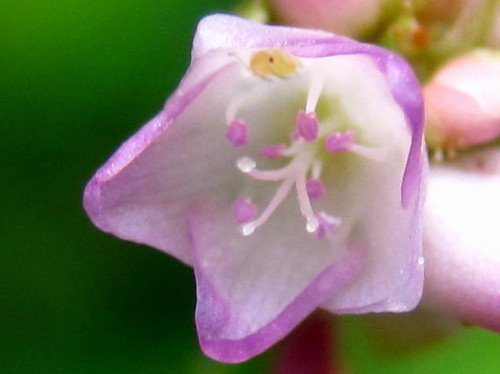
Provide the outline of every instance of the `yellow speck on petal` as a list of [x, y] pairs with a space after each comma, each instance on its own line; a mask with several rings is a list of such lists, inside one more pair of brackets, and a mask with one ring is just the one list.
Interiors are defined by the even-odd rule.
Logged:
[[294, 73], [300, 64], [299, 60], [284, 50], [282, 49], [266, 49], [264, 50], [260, 50], [253, 53], [250, 59], [249, 68], [252, 72], [264, 78], [267, 78], [271, 76], [286, 77]]

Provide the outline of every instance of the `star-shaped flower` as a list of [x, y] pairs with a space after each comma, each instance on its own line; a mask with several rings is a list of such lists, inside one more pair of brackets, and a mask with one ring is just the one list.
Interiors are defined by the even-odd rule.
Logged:
[[203, 352], [220, 361], [239, 362], [264, 350], [286, 334], [318, 306], [335, 313], [400, 312], [412, 309], [420, 299], [423, 281], [421, 233], [422, 177], [427, 165], [422, 145], [422, 102], [419, 85], [409, 66], [392, 52], [321, 31], [263, 25], [227, 15], [210, 15], [201, 21], [195, 36], [191, 64], [178, 88], [167, 101], [163, 110], [125, 143], [96, 173], [85, 189], [85, 207], [93, 222], [104, 231], [161, 249], [194, 267], [197, 284], [196, 324]]

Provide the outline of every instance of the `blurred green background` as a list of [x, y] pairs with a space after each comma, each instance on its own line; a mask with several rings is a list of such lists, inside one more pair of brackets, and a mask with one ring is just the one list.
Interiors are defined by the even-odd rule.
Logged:
[[[266, 373], [270, 353], [240, 365], [226, 365], [214, 362], [200, 354], [193, 325], [194, 285], [191, 270], [160, 252], [116, 239], [95, 229], [87, 219], [81, 207], [81, 193], [87, 179], [115, 148], [137, 128], [160, 109], [166, 96], [173, 90], [188, 63], [191, 37], [197, 20], [206, 13], [232, 9], [235, 0], [49, 0], [1, 0], [0, 5], [0, 119], [2, 125], [1, 148], [0, 283], [0, 373], [94, 373]], [[358, 319], [350, 317], [343, 322], [343, 333], [346, 337], [342, 350], [351, 373], [500, 373], [500, 336], [472, 328], [461, 331], [453, 338], [409, 354], [381, 354], [360, 328]]]

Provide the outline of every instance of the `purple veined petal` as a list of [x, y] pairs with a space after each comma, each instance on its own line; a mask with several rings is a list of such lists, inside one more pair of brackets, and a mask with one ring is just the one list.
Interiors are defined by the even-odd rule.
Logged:
[[[221, 186], [230, 186], [238, 175], [224, 172], [233, 167], [233, 160], [236, 156], [235, 149], [224, 136], [225, 126], [223, 108], [216, 111], [206, 111], [207, 100], [229, 100], [230, 92], [220, 91], [210, 83], [234, 69], [234, 63], [228, 60], [221, 68], [217, 60], [218, 71], [212, 72], [197, 83], [182, 84], [176, 93], [168, 99], [164, 109], [118, 149], [115, 153], [95, 174], [86, 187], [84, 195], [84, 207], [96, 226], [121, 238], [150, 245], [167, 252], [184, 262], [190, 263], [190, 248], [185, 227], [185, 211], [190, 199], [211, 190], [219, 190]], [[196, 118], [201, 110], [204, 114], [204, 121], [220, 122], [222, 137], [204, 127], [204, 122]], [[190, 69], [191, 74], [199, 79], [198, 65], [205, 72], [212, 71], [199, 64]], [[204, 159], [203, 164], [194, 160], [199, 158]], [[209, 141], [211, 134], [215, 138]]]
[[[193, 242], [193, 255], [197, 286], [196, 324], [202, 349], [210, 357], [225, 362], [240, 362], [261, 352], [284, 336], [324, 300], [354, 277], [362, 266], [363, 259], [355, 248], [340, 248], [336, 253], [331, 251], [328, 241], [311, 240], [311, 235], [304, 230], [295, 230], [296, 224], [301, 224], [299, 217], [293, 213], [293, 204], [286, 205], [290, 211], [280, 210], [278, 219], [287, 223], [281, 227], [268, 225], [244, 239], [231, 225], [233, 218], [223, 210], [205, 202], [192, 206], [190, 218], [190, 232]], [[270, 243], [269, 237], [280, 238]], [[296, 216], [295, 220], [289, 221], [289, 216]]]
[[426, 260], [426, 277], [424, 291], [424, 299], [427, 304], [448, 312], [463, 321], [500, 332], [500, 237], [499, 233], [500, 213], [500, 148], [496, 147], [470, 155], [462, 156], [462, 159], [454, 163], [431, 165], [427, 200], [425, 207], [424, 234], [424, 248]]

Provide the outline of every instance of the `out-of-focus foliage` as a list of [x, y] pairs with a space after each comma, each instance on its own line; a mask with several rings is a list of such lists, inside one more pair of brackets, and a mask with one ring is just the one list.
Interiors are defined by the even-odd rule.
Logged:
[[[201, 16], [210, 12], [230, 9], [235, 3], [230, 0], [87, 0], [4, 0], [0, 7], [0, 152], [1, 181], [0, 189], [0, 374], [51, 374], [106, 373], [135, 374], [164, 373], [265, 373], [269, 354], [241, 365], [232, 366], [212, 362], [199, 352], [193, 324], [195, 293], [191, 270], [168, 256], [154, 250], [119, 240], [94, 229], [81, 208], [81, 193], [84, 185], [95, 169], [120, 143], [159, 109], [187, 66], [193, 27]], [[349, 320], [345, 331], [349, 337], [345, 351], [357, 372], [454, 373], [497, 373], [500, 369], [500, 337], [474, 329], [462, 332], [452, 340], [395, 358], [382, 356], [370, 348], [367, 338]]]

